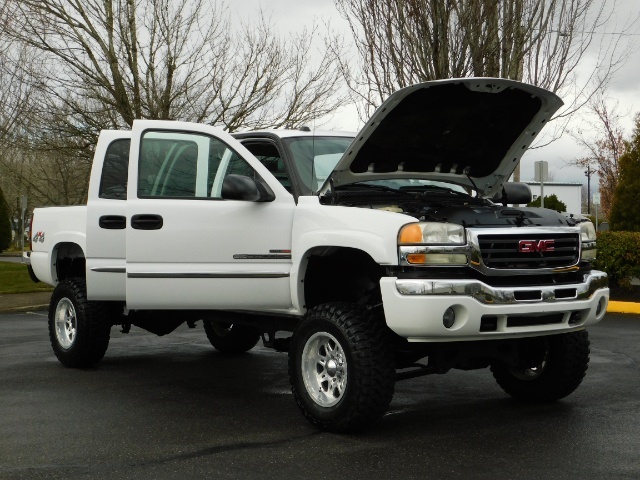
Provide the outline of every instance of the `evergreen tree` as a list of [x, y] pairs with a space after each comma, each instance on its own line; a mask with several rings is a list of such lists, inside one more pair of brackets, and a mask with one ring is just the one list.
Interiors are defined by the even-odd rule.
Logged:
[[611, 212], [609, 220], [611, 230], [624, 231], [640, 231], [640, 114], [636, 118], [634, 130], [631, 140], [628, 144], [626, 152], [619, 160], [620, 172], [620, 176], [617, 187], [615, 190]]
[[[558, 199], [556, 195], [552, 193], [552, 195], [544, 197], [544, 207], [550, 209], [554, 210], [561, 213], [566, 212], [567, 208], [565, 203]], [[541, 200], [539, 196], [537, 199], [527, 204], [528, 207], [541, 207]]]
[[3, 193], [0, 187], [0, 252], [1, 252], [10, 246], [12, 234], [11, 223], [9, 216], [9, 208], [4, 197]]

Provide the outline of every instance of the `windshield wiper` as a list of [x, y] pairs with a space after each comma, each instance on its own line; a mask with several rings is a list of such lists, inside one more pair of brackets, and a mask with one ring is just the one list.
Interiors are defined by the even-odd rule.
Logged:
[[364, 183], [354, 183], [341, 186], [340, 189], [351, 188], [359, 188], [375, 190], [380, 191], [389, 192], [397, 194], [403, 194], [408, 195], [409, 193], [401, 190], [382, 185], [375, 185]]
[[408, 192], [412, 191], [416, 192], [433, 191], [449, 194], [453, 194], [457, 196], [471, 196], [465, 192], [461, 192], [445, 187], [438, 186], [432, 185], [409, 185], [400, 187], [401, 192], [402, 191]]

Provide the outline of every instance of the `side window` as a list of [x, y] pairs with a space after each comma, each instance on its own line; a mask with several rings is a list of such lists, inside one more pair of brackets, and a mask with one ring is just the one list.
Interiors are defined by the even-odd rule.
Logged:
[[218, 139], [201, 134], [159, 131], [148, 131], [143, 134], [140, 149], [138, 191], [138, 197], [183, 198], [221, 198], [221, 188], [225, 176], [231, 173], [241, 174], [256, 178], [257, 174], [247, 162], [223, 142]]
[[290, 178], [288, 174], [283, 160], [276, 146], [270, 142], [248, 141], [243, 144], [275, 177], [288, 191], [291, 191], [291, 185]]
[[107, 149], [103, 165], [99, 190], [99, 198], [110, 199], [125, 200], [127, 195], [127, 187], [130, 139], [120, 139], [112, 142]]

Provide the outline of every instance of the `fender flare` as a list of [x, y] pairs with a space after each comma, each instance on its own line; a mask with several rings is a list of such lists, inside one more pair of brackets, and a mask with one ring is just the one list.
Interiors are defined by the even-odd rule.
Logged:
[[292, 297], [292, 307], [303, 314], [306, 310], [304, 303], [304, 280], [310, 255], [315, 250], [334, 248], [346, 248], [358, 250], [369, 256], [372, 260], [380, 265], [397, 265], [397, 246], [391, 251], [385, 247], [385, 243], [379, 235], [366, 232], [357, 232], [316, 231], [301, 236], [299, 248], [293, 250], [304, 253], [293, 255], [292, 260], [294, 267], [291, 272], [290, 278]]

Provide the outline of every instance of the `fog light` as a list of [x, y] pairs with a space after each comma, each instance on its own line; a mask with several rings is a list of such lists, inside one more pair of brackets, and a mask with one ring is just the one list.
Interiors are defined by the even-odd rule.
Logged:
[[601, 298], [597, 305], [596, 311], [596, 315], [598, 316], [602, 313], [605, 303], [605, 299], [603, 298]]
[[455, 313], [453, 309], [452, 308], [448, 308], [445, 312], [443, 316], [443, 325], [447, 328], [451, 328], [453, 325], [455, 321]]
[[576, 324], [582, 321], [581, 313], [576, 311], [577, 312], [572, 312], [569, 319], [569, 324]]

